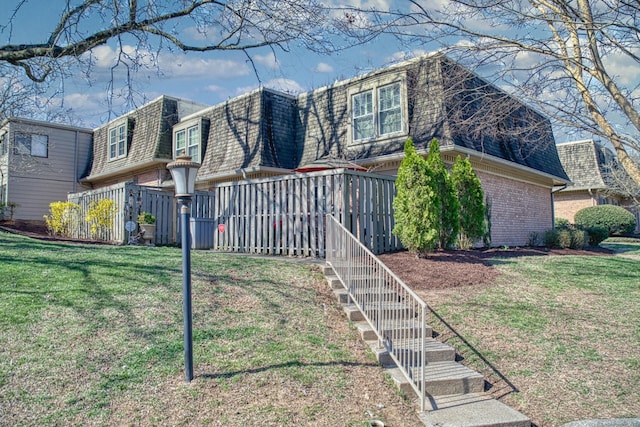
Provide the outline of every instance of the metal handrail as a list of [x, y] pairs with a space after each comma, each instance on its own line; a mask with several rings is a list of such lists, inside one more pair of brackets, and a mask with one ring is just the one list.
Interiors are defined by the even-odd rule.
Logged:
[[380, 346], [386, 350], [405, 376], [419, 397], [422, 411], [425, 407], [425, 366], [427, 362], [424, 353], [427, 338], [426, 333], [427, 304], [390, 270], [366, 247], [331, 215], [327, 215], [326, 260], [347, 290], [352, 301], [363, 314], [365, 319], [375, 332]]

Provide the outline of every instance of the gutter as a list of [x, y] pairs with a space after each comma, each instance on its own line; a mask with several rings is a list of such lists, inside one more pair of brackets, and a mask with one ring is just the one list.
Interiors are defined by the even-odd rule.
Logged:
[[112, 171], [100, 173], [101, 174], [90, 175], [80, 180], [80, 182], [91, 182], [95, 180], [100, 179], [107, 178], [119, 175], [143, 168], [149, 167], [157, 165], [165, 165], [173, 160], [169, 159], [161, 159], [155, 158], [145, 163], [139, 163], [116, 169]]
[[[513, 162], [491, 155], [479, 152], [475, 150], [459, 146], [454, 144], [454, 145], [441, 146], [440, 149], [441, 153], [452, 152], [457, 152], [481, 160], [486, 160], [510, 168], [533, 174], [550, 179], [553, 182], [559, 182], [564, 185], [567, 186], [571, 181], [518, 163]], [[388, 161], [401, 160], [404, 156], [404, 152], [400, 152], [389, 155], [386, 155], [368, 158], [363, 161], [353, 161], [358, 164], [365, 164], [372, 163], [371, 160]], [[428, 155], [428, 150], [422, 149], [417, 152], [422, 155]]]

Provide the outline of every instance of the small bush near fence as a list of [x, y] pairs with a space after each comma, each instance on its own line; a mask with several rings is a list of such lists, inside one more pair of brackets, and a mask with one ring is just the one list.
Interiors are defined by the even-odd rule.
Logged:
[[[83, 220], [81, 214], [81, 209], [80, 205], [73, 202], [65, 202], [59, 201], [50, 203], [49, 208], [49, 215], [44, 215], [45, 222], [50, 234], [56, 236], [71, 237], [73, 231]], [[89, 210], [84, 220], [89, 224], [92, 236], [98, 239], [105, 240], [112, 225], [114, 216], [117, 212], [114, 201], [107, 199], [100, 200], [91, 202]]]
[[85, 219], [90, 225], [90, 230], [93, 237], [98, 239], [105, 240], [109, 231], [113, 224], [113, 219], [117, 212], [117, 208], [113, 200], [107, 199], [103, 199], [96, 201], [92, 201], [89, 206], [89, 210], [85, 218]]
[[70, 236], [72, 230], [75, 225], [80, 219], [80, 207], [77, 203], [57, 201], [49, 204], [50, 211], [50, 215], [44, 215], [45, 222], [48, 228], [50, 234], [57, 236]]

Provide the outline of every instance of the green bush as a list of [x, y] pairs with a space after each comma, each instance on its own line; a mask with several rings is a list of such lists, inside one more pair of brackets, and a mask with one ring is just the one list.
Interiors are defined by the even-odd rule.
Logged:
[[569, 247], [573, 249], [582, 249], [587, 246], [589, 240], [589, 236], [587, 232], [583, 230], [577, 229], [571, 229], [570, 232], [571, 234], [570, 245]]
[[588, 242], [590, 246], [598, 246], [602, 241], [606, 240], [609, 236], [609, 232], [606, 228], [602, 227], [592, 227], [584, 230], [588, 235]]
[[557, 229], [564, 228], [568, 228], [570, 227], [570, 223], [568, 219], [562, 218], [556, 218], [554, 222], [555, 228]]
[[556, 248], [560, 247], [560, 240], [559, 231], [554, 229], [549, 229], [543, 233], [542, 238], [542, 242], [545, 247], [550, 248]]
[[459, 244], [462, 249], [467, 249], [473, 246], [473, 242], [483, 238], [485, 214], [484, 195], [482, 188], [481, 183], [473, 169], [470, 162], [467, 158], [463, 159], [458, 155], [452, 169], [451, 175], [458, 199], [459, 205]]
[[610, 235], [617, 234], [628, 234], [634, 232], [636, 225], [636, 221], [634, 215], [622, 207], [611, 205], [602, 205], [584, 208], [577, 212], [575, 216], [575, 224], [584, 229], [588, 230], [595, 227], [599, 227], [607, 229]]
[[535, 247], [539, 245], [540, 243], [541, 238], [540, 233], [533, 231], [529, 233], [527, 246], [531, 247]]
[[563, 248], [568, 248], [572, 246], [571, 244], [572, 240], [572, 234], [571, 230], [562, 228], [564, 229], [557, 230], [557, 241], [558, 247]]
[[460, 222], [459, 217], [459, 203], [453, 181], [443, 162], [441, 155], [438, 141], [434, 138], [431, 142], [429, 147], [429, 151], [426, 162], [432, 177], [431, 185], [436, 197], [439, 201], [438, 222], [437, 226], [438, 232], [438, 246], [442, 249], [449, 249], [454, 243], [458, 235]]
[[411, 138], [405, 142], [405, 157], [401, 163], [396, 181], [397, 194], [393, 202], [395, 224], [393, 232], [408, 250], [422, 257], [435, 249], [439, 241], [440, 201], [433, 187], [433, 178], [424, 158], [417, 152]]

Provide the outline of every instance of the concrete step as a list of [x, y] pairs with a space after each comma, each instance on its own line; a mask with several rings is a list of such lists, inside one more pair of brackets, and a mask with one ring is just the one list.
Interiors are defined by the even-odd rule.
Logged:
[[343, 306], [343, 307], [348, 319], [351, 321], [361, 321], [365, 320], [364, 316], [357, 306], [354, 304], [347, 304]]
[[[386, 321], [382, 329], [382, 335], [393, 334], [390, 336], [400, 336], [406, 338], [418, 338], [420, 334], [420, 321], [417, 319], [409, 319], [411, 320], [399, 321]], [[372, 327], [366, 322], [361, 322], [356, 324], [362, 339], [365, 341], [377, 340], [377, 336]], [[425, 337], [432, 338], [433, 334], [432, 327], [428, 325], [425, 325]]]
[[405, 302], [387, 302], [383, 301], [381, 302], [370, 302], [360, 303], [365, 312], [377, 313], [384, 318], [392, 319], [395, 318], [411, 318], [417, 316], [416, 306]]
[[362, 290], [357, 289], [351, 291], [357, 300], [361, 301], [372, 302], [376, 302], [381, 301], [386, 302], [400, 302], [400, 298], [398, 294], [394, 291], [387, 289], [383, 289], [375, 290], [371, 292], [367, 292]]
[[340, 304], [352, 304], [353, 302], [348, 293], [346, 289], [342, 288], [338, 289], [333, 289], [334, 294]]
[[[428, 398], [435, 396], [443, 396], [456, 394], [477, 393], [482, 393], [484, 390], [484, 378], [476, 372], [456, 362], [436, 362], [428, 364], [425, 368], [425, 389]], [[418, 398], [408, 379], [402, 373], [400, 368], [387, 369], [399, 389], [412, 398]], [[421, 373], [421, 368], [411, 368], [413, 378], [418, 378]]]
[[[449, 346], [438, 341], [432, 338], [426, 338], [424, 345], [424, 356], [427, 363], [455, 361], [455, 350]], [[395, 354], [399, 359], [402, 365], [414, 367], [421, 365], [422, 357], [420, 352], [416, 351], [419, 347], [419, 340], [415, 339], [396, 341]], [[386, 367], [391, 366], [396, 364], [386, 348], [379, 344], [377, 336], [371, 331], [373, 335], [372, 339], [366, 341], [375, 355], [379, 364]]]
[[453, 361], [428, 363], [424, 368], [418, 367], [410, 368], [410, 375], [414, 378], [421, 378], [423, 368], [426, 380], [425, 391], [427, 395], [434, 396], [438, 396], [471, 393], [480, 393], [484, 391], [484, 377], [475, 371], [470, 369], [465, 366]]
[[327, 282], [331, 289], [345, 289], [344, 286], [340, 280], [337, 276], [326, 276], [326, 278]]
[[423, 412], [419, 413], [419, 417], [426, 427], [531, 427], [531, 422], [529, 418], [506, 405], [482, 393], [471, 393], [471, 394], [443, 396], [430, 398], [427, 402], [427, 409]]

